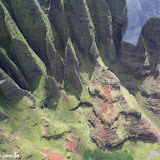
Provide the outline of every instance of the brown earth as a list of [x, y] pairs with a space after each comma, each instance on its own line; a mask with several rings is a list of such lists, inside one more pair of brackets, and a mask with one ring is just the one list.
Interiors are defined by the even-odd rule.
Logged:
[[36, 150], [40, 150], [41, 152], [41, 153], [45, 154], [48, 159], [49, 160], [64, 160], [66, 156], [62, 153], [57, 152], [51, 153], [51, 149], [43, 149], [35, 147]]
[[[79, 153], [80, 142], [80, 138], [78, 136], [78, 138], [71, 136], [70, 138], [65, 140], [66, 144], [66, 148], [67, 150], [77, 154]], [[72, 140], [69, 140], [70, 139]]]

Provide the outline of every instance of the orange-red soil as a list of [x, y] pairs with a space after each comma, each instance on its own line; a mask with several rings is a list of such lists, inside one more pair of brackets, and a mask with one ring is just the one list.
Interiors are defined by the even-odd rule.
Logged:
[[79, 137], [77, 138], [72, 136], [69, 138], [73, 140], [73, 142], [67, 139], [65, 140], [67, 149], [72, 152], [74, 153], [78, 153], [79, 152], [78, 149], [79, 151], [79, 146], [80, 138]]
[[51, 153], [51, 149], [43, 149], [35, 147], [36, 150], [40, 150], [41, 152], [42, 153], [46, 155], [49, 160], [64, 160], [66, 156], [62, 153], [57, 152]]

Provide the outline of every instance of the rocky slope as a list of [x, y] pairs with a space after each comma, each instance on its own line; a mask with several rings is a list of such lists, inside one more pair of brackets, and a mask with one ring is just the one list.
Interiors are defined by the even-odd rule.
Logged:
[[[127, 12], [127, 6], [125, 0], [118, 1], [114, 0], [71, 0], [0, 0], [0, 126], [0, 155], [19, 153], [19, 157], [23, 159], [40, 159], [47, 158], [51, 160], [64, 159], [88, 159], [93, 156], [86, 158], [89, 154], [88, 150], [91, 150], [98, 155], [110, 156], [115, 160], [117, 155], [120, 159], [146, 159], [153, 149], [160, 150], [159, 144], [160, 138], [160, 127], [158, 123], [160, 111], [160, 95], [159, 91], [160, 69], [159, 53], [160, 47], [159, 28], [160, 18], [150, 18], [142, 29], [137, 46], [122, 41], [124, 35], [128, 25]], [[139, 155], [132, 150], [141, 152], [145, 149], [140, 146], [145, 144], [149, 147], [144, 154]], [[125, 147], [126, 144], [134, 142], [134, 146]], [[104, 153], [101, 151], [96, 152], [97, 148], [103, 149]], [[114, 150], [122, 148], [120, 152], [114, 152]], [[108, 151], [112, 151], [111, 155]]]

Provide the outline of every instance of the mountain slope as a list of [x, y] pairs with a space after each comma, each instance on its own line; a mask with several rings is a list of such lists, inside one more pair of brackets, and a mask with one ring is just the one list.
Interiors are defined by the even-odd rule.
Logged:
[[[108, 0], [101, 0], [99, 1], [91, 0], [20, 0], [16, 1], [8, 0], [0, 0], [0, 108], [0, 155], [10, 154], [13, 155], [16, 151], [22, 159], [59, 159], [94, 159], [97, 155], [97, 159], [103, 159], [107, 158], [114, 159], [118, 157], [121, 159], [143, 159], [147, 158], [151, 151], [156, 149], [160, 151], [159, 143], [160, 137], [160, 127], [158, 123], [159, 117], [159, 37], [159, 19], [155, 18], [149, 19], [143, 28], [137, 47], [122, 41], [124, 35], [127, 28], [127, 8], [125, 0], [118, 1]], [[144, 147], [146, 143], [146, 153], [143, 153]]]

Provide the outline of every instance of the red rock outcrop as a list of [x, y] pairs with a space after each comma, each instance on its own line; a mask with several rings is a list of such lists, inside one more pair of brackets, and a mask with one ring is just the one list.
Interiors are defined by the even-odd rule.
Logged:
[[100, 148], [109, 147], [113, 147], [121, 143], [129, 138], [137, 138], [146, 141], [155, 142], [159, 140], [159, 135], [155, 128], [151, 125], [149, 121], [137, 110], [136, 103], [135, 108], [131, 107], [125, 99], [123, 95], [121, 90], [119, 81], [113, 73], [107, 70], [103, 70], [101, 74], [97, 75], [91, 82], [88, 89], [90, 94], [93, 96], [93, 103], [92, 112], [89, 116], [88, 119], [90, 123], [90, 127], [92, 128], [92, 138]]
[[80, 143], [81, 140], [78, 136], [78, 138], [71, 136], [73, 137], [69, 137], [71, 138], [65, 140], [66, 144], [66, 149], [71, 152], [76, 153], [76, 154], [79, 153]]

